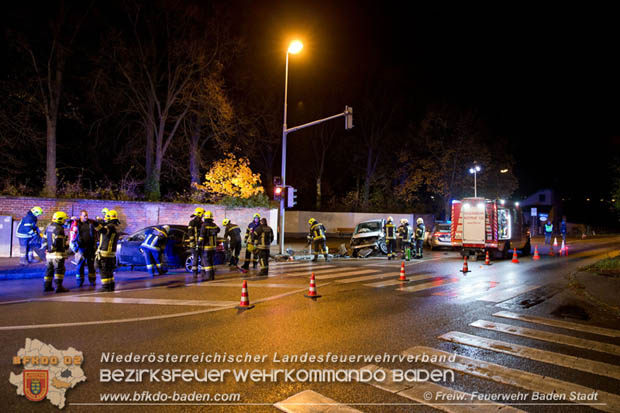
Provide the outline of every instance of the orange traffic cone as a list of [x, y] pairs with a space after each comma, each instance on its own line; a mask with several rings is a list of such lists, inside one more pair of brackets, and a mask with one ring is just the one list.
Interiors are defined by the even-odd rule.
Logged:
[[315, 281], [315, 276], [313, 272], [311, 275], [310, 281], [309, 290], [308, 294], [305, 295], [305, 297], [315, 299], [321, 297], [317, 292]]
[[242, 310], [250, 309], [254, 308], [254, 305], [250, 305], [249, 297], [247, 287], [247, 281], [245, 280], [243, 281], [242, 290], [240, 303], [241, 304], [235, 308]]
[[400, 281], [408, 281], [408, 280], [405, 275], [405, 265], [403, 261], [401, 264], [401, 266], [399, 280]]
[[538, 251], [537, 244], [535, 247], [534, 255], [532, 259], [535, 260], [539, 260], [540, 258]]
[[517, 252], [516, 248], [513, 248], [513, 252], [512, 263], [519, 263]]
[[465, 274], [468, 272], [470, 272], [468, 269], [468, 257], [466, 254], [464, 257], [463, 267], [462, 270], [459, 270]]
[[488, 265], [492, 265], [492, 263], [490, 261], [490, 255], [488, 249], [486, 252], [485, 259], [485, 263], [483, 264]]

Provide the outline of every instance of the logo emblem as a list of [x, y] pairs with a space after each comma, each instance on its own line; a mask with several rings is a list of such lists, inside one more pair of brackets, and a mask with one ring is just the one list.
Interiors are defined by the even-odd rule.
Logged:
[[25, 397], [31, 401], [39, 401], [44, 400], [48, 392], [48, 370], [23, 370], [23, 388]]

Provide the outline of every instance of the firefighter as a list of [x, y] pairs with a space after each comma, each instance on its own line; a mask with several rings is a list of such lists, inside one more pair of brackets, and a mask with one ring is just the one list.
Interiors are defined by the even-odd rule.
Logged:
[[416, 220], [417, 225], [415, 231], [413, 235], [414, 239], [414, 247], [415, 259], [423, 259], [423, 245], [425, 232], [425, 228], [423, 219], [421, 217]]
[[387, 255], [388, 261], [396, 257], [396, 228], [393, 222], [393, 217], [389, 216], [385, 225], [384, 230], [387, 248]]
[[168, 237], [170, 227], [165, 225], [160, 228], [156, 227], [148, 228], [145, 234], [145, 239], [140, 246], [140, 249], [145, 259], [147, 270], [152, 277], [155, 277], [157, 271], [157, 275], [163, 275], [166, 271], [162, 268], [163, 262], [163, 253], [165, 249]]
[[260, 225], [255, 229], [253, 237], [254, 243], [257, 250], [261, 269], [260, 270], [259, 275], [264, 276], [268, 276], [268, 271], [270, 252], [270, 246], [274, 238], [274, 236], [272, 228], [268, 226], [266, 218], [262, 218], [260, 221]]
[[79, 219], [76, 223], [75, 232], [75, 237], [73, 240], [73, 249], [79, 257], [76, 264], [77, 268], [77, 274], [76, 276], [79, 288], [83, 285], [85, 276], [85, 267], [88, 267], [88, 273], [89, 283], [94, 286], [96, 282], [96, 273], [94, 264], [96, 247], [96, 233], [94, 224], [88, 217], [88, 212], [85, 210], [81, 210]]
[[244, 243], [246, 243], [246, 250], [244, 263], [242, 268], [248, 270], [251, 261], [254, 269], [257, 267], [257, 259], [258, 251], [254, 252], [254, 246], [252, 242], [253, 233], [256, 228], [260, 225], [260, 216], [257, 212], [253, 216], [253, 220], [248, 225], [244, 238]]
[[225, 227], [224, 238], [228, 238], [229, 248], [231, 252], [230, 262], [229, 267], [237, 267], [239, 263], [239, 258], [241, 247], [241, 232], [239, 227], [231, 222], [230, 219], [227, 218], [222, 221], [223, 226]]
[[202, 248], [202, 266], [203, 280], [209, 281], [214, 280], [215, 273], [214, 258], [217, 245], [217, 234], [219, 233], [220, 229], [215, 223], [213, 219], [213, 213], [210, 211], [206, 211], [204, 215], [204, 220], [202, 225], [198, 243]]
[[329, 262], [328, 253], [328, 248], [326, 244], [326, 230], [324, 226], [313, 218], [311, 218], [308, 222], [310, 228], [309, 232], [308, 239], [312, 241], [313, 250], [316, 255], [313, 254], [312, 262], [317, 262], [319, 253], [323, 253], [325, 258], [325, 262]]
[[67, 250], [66, 238], [63, 226], [68, 217], [65, 212], [59, 211], [53, 214], [52, 221], [48, 226], [46, 230], [47, 246], [47, 253], [46, 257], [47, 261], [44, 280], [44, 292], [53, 291], [52, 281], [53, 279], [56, 289], [56, 293], [62, 293], [70, 291], [62, 286], [65, 273], [65, 261]]
[[199, 259], [201, 252], [198, 245], [198, 241], [202, 225], [202, 219], [205, 211], [202, 207], [197, 207], [194, 212], [190, 217], [191, 218], [188, 224], [188, 228], [187, 232], [190, 250], [191, 250], [192, 264], [192, 271], [194, 280], [197, 280]]
[[16, 231], [16, 235], [19, 240], [20, 250], [20, 265], [28, 265], [30, 262], [29, 258], [30, 252], [34, 250], [39, 256], [43, 255], [36, 248], [35, 244], [38, 238], [40, 238], [39, 231], [37, 224], [38, 218], [43, 212], [42, 208], [38, 206], [35, 206], [25, 215], [19, 223]]
[[109, 209], [107, 208], [103, 208], [101, 211], [102, 216], [101, 217], [97, 216], [96, 219], [98, 221], [105, 221], [105, 218], [109, 211]]
[[406, 261], [409, 261], [411, 256], [410, 245], [411, 234], [407, 218], [402, 218], [400, 224], [397, 230], [398, 234], [398, 237], [400, 241], [400, 249], [404, 256]]
[[116, 263], [116, 252], [120, 223], [116, 210], [109, 210], [106, 215], [104, 221], [98, 221], [95, 228], [99, 233], [99, 244], [96, 253], [96, 261], [99, 267], [102, 286], [102, 291], [111, 292], [115, 290], [114, 271]]

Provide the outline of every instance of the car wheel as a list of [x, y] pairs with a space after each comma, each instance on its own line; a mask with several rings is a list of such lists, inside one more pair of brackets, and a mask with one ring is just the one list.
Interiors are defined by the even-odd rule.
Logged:
[[357, 249], [353, 249], [351, 254], [352, 258], [357, 258], [358, 256], [358, 251]]
[[387, 250], [387, 246], [385, 240], [383, 240], [378, 242], [378, 246], [382, 254], [387, 255], [388, 251]]

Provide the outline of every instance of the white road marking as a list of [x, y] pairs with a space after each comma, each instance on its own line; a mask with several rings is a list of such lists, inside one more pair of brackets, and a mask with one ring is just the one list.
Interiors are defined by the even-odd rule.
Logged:
[[515, 313], [507, 311], [499, 311], [501, 312], [494, 313], [493, 316], [522, 321], [545, 325], [555, 327], [590, 333], [612, 337], [620, 337], [620, 330], [616, 330], [598, 327], [594, 326], [551, 319]]
[[470, 326], [493, 331], [500, 332], [533, 339], [577, 347], [616, 355], [620, 356], [620, 346], [571, 336], [532, 329], [501, 323], [497, 323], [484, 320], [478, 320], [470, 324]]
[[[452, 389], [430, 382], [401, 382], [397, 383], [392, 380], [393, 375], [390, 369], [377, 367], [371, 364], [359, 369], [374, 372], [380, 369], [386, 373], [386, 380], [379, 382], [373, 380], [366, 383], [378, 388], [412, 400], [422, 405], [426, 405], [442, 411], [453, 413], [461, 413], [478, 412], [482, 410], [485, 412], [513, 412], [511, 413], [523, 412], [521, 410], [501, 404], [488, 401], [478, 401], [473, 398], [471, 394]], [[438, 394], [443, 394], [445, 398], [438, 400], [427, 400], [424, 394], [430, 394], [434, 396]], [[446, 400], [451, 400], [447, 404]]]
[[[406, 262], [405, 260], [405, 267], [407, 267], [432, 261], [440, 260], [443, 258], [435, 258], [431, 259], [425, 259], [418, 261], [417, 260], [413, 262]], [[399, 267], [403, 264], [401, 259], [401, 263], [390, 263], [392, 262], [386, 260], [386, 263], [382, 264], [379, 263], [367, 264], [367, 266], [377, 266], [381, 267], [390, 266]]]
[[[300, 284], [293, 284], [271, 283], [264, 283], [259, 282], [251, 284], [252, 288], [296, 288], [300, 287]], [[230, 282], [208, 283], [203, 283], [195, 285], [197, 287], [237, 287], [241, 288], [242, 284], [242, 279], [238, 282]]]
[[437, 337], [442, 340], [484, 349], [541, 362], [560, 366], [598, 375], [610, 377], [616, 379], [620, 379], [620, 366], [605, 363], [592, 360], [547, 351], [520, 345], [468, 334], [460, 332], [453, 331]]
[[167, 305], [190, 306], [228, 306], [236, 304], [236, 301], [220, 301], [198, 300], [165, 299], [139, 298], [116, 297], [89, 297], [58, 297], [50, 301], [65, 302], [100, 303], [101, 304], [131, 304], [154, 305]]
[[288, 413], [318, 413], [322, 412], [337, 413], [362, 413], [358, 410], [337, 402], [336, 401], [311, 390], [305, 390], [273, 405], [278, 409]]
[[398, 288], [397, 290], [405, 292], [415, 292], [440, 287], [440, 286], [452, 283], [457, 282], [450, 278], [444, 278], [438, 280], [426, 283], [418, 284], [413, 286]]
[[[547, 376], [543, 376], [525, 371], [506, 367], [500, 365], [450, 353], [428, 347], [417, 346], [405, 350], [402, 354], [417, 356], [426, 355], [432, 357], [429, 363], [448, 369], [471, 375], [476, 377], [541, 393], [552, 394], [566, 394], [567, 400], [571, 392], [577, 392], [585, 394], [597, 393], [598, 397], [595, 403], [575, 403], [578, 404], [587, 405], [596, 409], [612, 413], [620, 411], [620, 396], [572, 383], [559, 380]], [[455, 357], [455, 362], [448, 361], [450, 357]], [[445, 358], [432, 360], [433, 356]]]
[[476, 299], [479, 301], [493, 302], [495, 303], [504, 301], [529, 291], [536, 289], [540, 287], [540, 285], [522, 285], [499, 290], [495, 290], [492, 292]]
[[311, 268], [293, 269], [289, 270], [283, 269], [279, 269], [275, 271], [269, 270], [270, 275], [291, 275], [301, 273], [307, 273], [308, 275], [312, 272], [316, 273], [321, 272], [332, 271], [338, 269], [345, 269], [347, 270], [357, 268], [355, 267], [338, 267], [334, 265], [327, 265], [319, 267]]
[[[366, 286], [375, 288], [379, 288], [387, 286], [398, 285], [404, 283], [404, 281], [394, 280], [387, 281], [373, 283], [365, 284], [363, 285]], [[438, 277], [435, 275], [427, 274], [424, 274], [411, 277], [406, 277], [409, 279], [405, 282], [410, 282], [416, 281], [433, 278]], [[394, 273], [394, 275], [400, 275], [400, 273]]]
[[[390, 273], [381, 273], [370, 275], [344, 279], [334, 281], [337, 283], [351, 283], [365, 281], [373, 280], [390, 277], [398, 276], [400, 272], [394, 272]], [[377, 270], [372, 270], [375, 271]]]
[[377, 271], [373, 269], [363, 269], [365, 270], [360, 270], [340, 272], [336, 272], [332, 271], [325, 273], [321, 275], [316, 275], [317, 273], [315, 272], [315, 278], [321, 280], [339, 278], [354, 275], [359, 275], [373, 273]]

